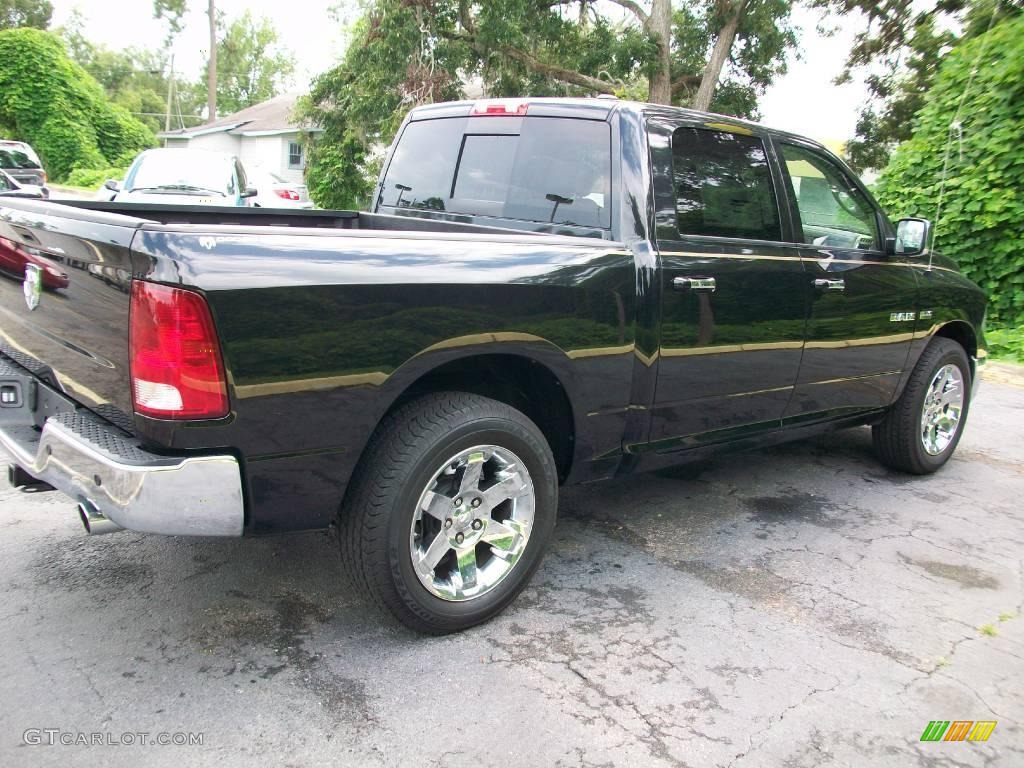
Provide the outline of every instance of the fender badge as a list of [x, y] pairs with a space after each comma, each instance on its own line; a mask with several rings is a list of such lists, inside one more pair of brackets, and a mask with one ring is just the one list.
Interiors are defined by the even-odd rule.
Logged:
[[889, 322], [903, 322], [915, 320], [916, 314], [915, 312], [896, 312], [890, 314]]
[[25, 271], [25, 277], [23, 283], [23, 291], [26, 303], [30, 311], [35, 310], [39, 305], [42, 293], [42, 279], [41, 268], [33, 264], [26, 264]]

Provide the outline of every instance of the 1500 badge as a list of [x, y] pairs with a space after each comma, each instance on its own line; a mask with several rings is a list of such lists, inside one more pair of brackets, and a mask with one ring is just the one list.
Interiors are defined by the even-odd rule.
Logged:
[[40, 267], [28, 263], [25, 267], [25, 277], [23, 283], [23, 291], [26, 303], [30, 311], [35, 310], [38, 306], [40, 302], [42, 293], [42, 276]]
[[896, 312], [890, 314], [890, 322], [901, 322], [914, 321], [916, 317], [916, 312]]

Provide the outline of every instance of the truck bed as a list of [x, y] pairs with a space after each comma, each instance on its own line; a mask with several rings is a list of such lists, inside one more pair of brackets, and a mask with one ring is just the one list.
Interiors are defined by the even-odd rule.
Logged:
[[[131, 279], [143, 276], [157, 282], [185, 284], [206, 291], [280, 287], [301, 283], [324, 286], [417, 283], [422, 279], [403, 267], [415, 259], [441, 261], [480, 251], [482, 242], [500, 243], [499, 252], [542, 250], [549, 258], [561, 248], [604, 245], [589, 238], [548, 235], [457, 222], [349, 211], [321, 211], [126, 204], [116, 202], [5, 200], [0, 205], [0, 268], [0, 352], [24, 365], [96, 413], [130, 432], [134, 431], [128, 366], [129, 298]], [[60, 285], [44, 285], [37, 308], [29, 310], [24, 293], [24, 260], [36, 260]], [[465, 270], [458, 279], [487, 282], [498, 278], [485, 270]], [[218, 318], [219, 327], [233, 318]]]

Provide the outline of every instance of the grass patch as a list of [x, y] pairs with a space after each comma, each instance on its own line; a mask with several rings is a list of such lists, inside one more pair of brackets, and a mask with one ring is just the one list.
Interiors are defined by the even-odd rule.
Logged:
[[999, 622], [1003, 622], [1011, 620], [1017, 618], [1016, 613], [1012, 612], [1001, 612], [998, 617]]
[[992, 637], [996, 636], [998, 632], [997, 628], [991, 624], [985, 624], [978, 627], [978, 631], [987, 636]]

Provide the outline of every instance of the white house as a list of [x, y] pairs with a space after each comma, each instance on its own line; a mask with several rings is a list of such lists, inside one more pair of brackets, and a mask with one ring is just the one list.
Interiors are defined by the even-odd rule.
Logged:
[[156, 134], [169, 148], [194, 148], [226, 152], [236, 155], [246, 168], [259, 166], [291, 182], [302, 183], [306, 161], [305, 137], [309, 134], [320, 132], [319, 128], [301, 124], [293, 117], [298, 94], [285, 94], [200, 126]]

